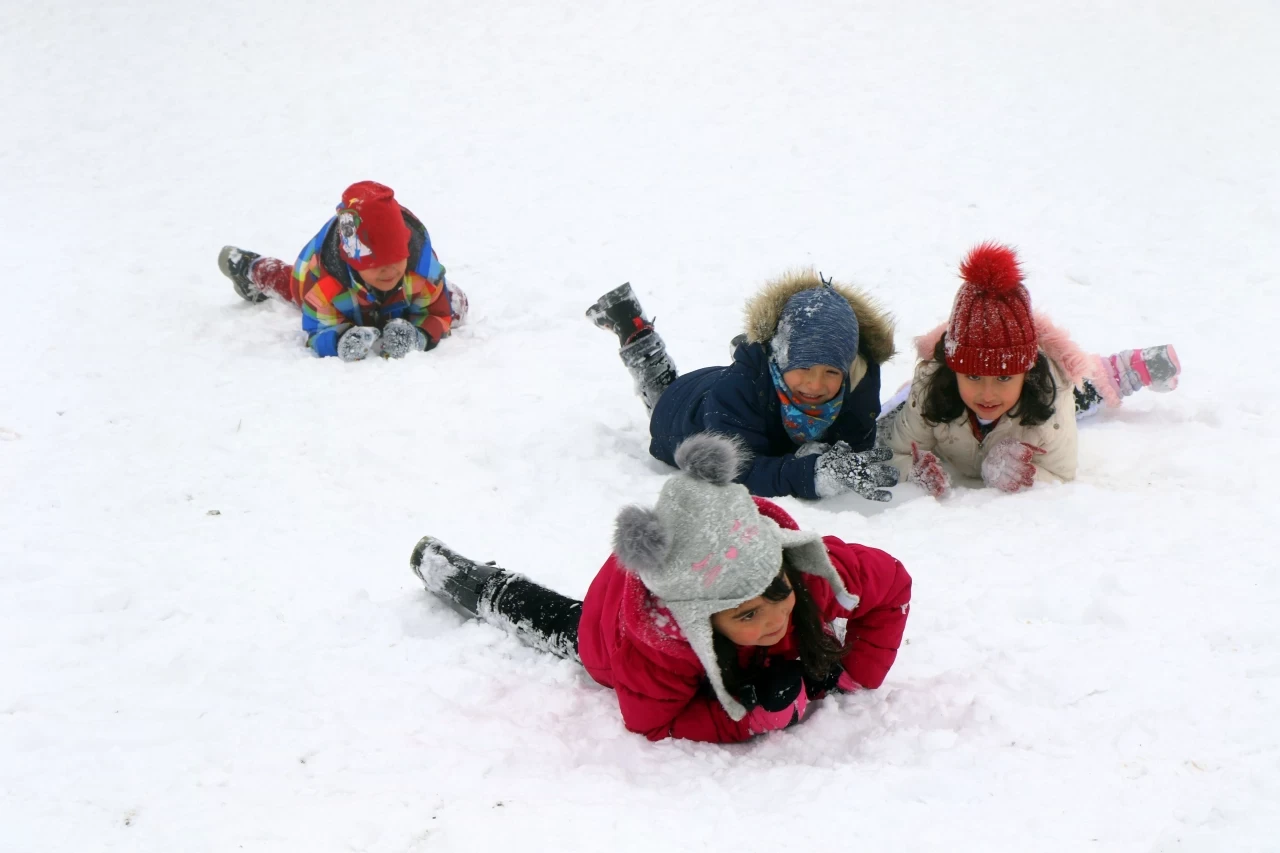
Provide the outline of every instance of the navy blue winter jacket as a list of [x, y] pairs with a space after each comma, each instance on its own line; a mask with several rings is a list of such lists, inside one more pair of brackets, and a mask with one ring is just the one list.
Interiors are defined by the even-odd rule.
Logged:
[[[651, 416], [651, 455], [673, 466], [675, 448], [687, 437], [698, 432], [711, 431], [740, 437], [754, 454], [751, 465], [738, 479], [754, 495], [765, 497], [788, 495], [817, 499], [814, 476], [818, 454], [795, 458], [796, 445], [782, 425], [779, 400], [770, 375], [768, 344], [751, 343], [738, 346], [730, 366], [703, 368], [679, 377], [662, 395]], [[825, 443], [846, 442], [856, 451], [873, 447], [880, 404], [880, 368], [876, 360], [867, 359], [867, 370], [854, 389], [846, 389], [840, 415], [820, 440]]]

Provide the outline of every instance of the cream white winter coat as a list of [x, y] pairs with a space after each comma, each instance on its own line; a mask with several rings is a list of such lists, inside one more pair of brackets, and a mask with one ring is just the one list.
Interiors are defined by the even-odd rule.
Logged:
[[1109, 405], [1118, 405], [1119, 397], [1105, 377], [1099, 358], [1084, 353], [1044, 315], [1037, 313], [1035, 319], [1041, 352], [1047, 356], [1057, 388], [1054, 404], [1055, 413], [1047, 422], [1034, 426], [1025, 426], [1017, 418], [1004, 416], [986, 436], [979, 440], [972, 429], [967, 412], [955, 420], [934, 425], [926, 422], [921, 414], [924, 381], [941, 366], [931, 358], [946, 324], [916, 340], [918, 356], [923, 360], [917, 365], [906, 401], [897, 412], [887, 416], [887, 443], [894, 453], [892, 461], [906, 480], [911, 473], [913, 441], [923, 451], [931, 451], [962, 476], [981, 479], [981, 467], [990, 449], [1006, 438], [1014, 438], [1045, 450], [1032, 458], [1038, 482], [1070, 481], [1075, 478], [1077, 467], [1077, 429], [1073, 388], [1084, 379], [1089, 378]]
[[892, 461], [901, 473], [904, 481], [909, 477], [912, 465], [912, 442], [916, 443], [921, 451], [931, 451], [962, 476], [981, 479], [981, 466], [991, 448], [1010, 436], [1043, 449], [1044, 453], [1033, 456], [1037, 481], [1065, 481], [1075, 478], [1077, 458], [1077, 435], [1072, 387], [1064, 372], [1051, 361], [1058, 392], [1054, 402], [1055, 412], [1048, 422], [1035, 426], [1025, 426], [1015, 417], [1003, 416], [984, 438], [979, 440], [972, 429], [967, 413], [952, 421], [930, 426], [920, 414], [923, 381], [940, 367], [937, 361], [925, 361], [917, 366], [912, 383], [912, 388], [904, 405], [893, 417], [888, 443], [894, 454]]

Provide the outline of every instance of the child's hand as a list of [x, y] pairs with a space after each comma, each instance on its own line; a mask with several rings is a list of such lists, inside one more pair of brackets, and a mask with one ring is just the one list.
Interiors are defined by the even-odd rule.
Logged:
[[381, 352], [384, 357], [395, 358], [400, 358], [412, 351], [422, 351], [426, 349], [427, 340], [424, 332], [403, 318], [395, 318], [385, 324], [382, 330], [381, 345]]
[[381, 335], [380, 330], [374, 327], [366, 326], [356, 326], [347, 330], [339, 339], [337, 346], [337, 353], [340, 359], [346, 362], [362, 360], [368, 356]]
[[803, 668], [798, 660], [775, 660], [758, 673], [752, 682], [743, 687], [739, 692], [738, 698], [749, 711], [747, 718], [749, 730], [754, 734], [785, 728], [804, 716], [808, 703], [803, 676]]
[[796, 700], [803, 687], [803, 668], [799, 660], [773, 659], [769, 666], [763, 667], [755, 674], [752, 680], [741, 689], [737, 698], [748, 709], [758, 706], [770, 712], [781, 711], [791, 706]]
[[997, 443], [988, 454], [982, 464], [981, 471], [984, 483], [988, 486], [997, 488], [1010, 493], [1015, 493], [1031, 487], [1035, 480], [1036, 470], [1031, 461], [1035, 454], [1043, 454], [1045, 450], [1012, 437], [1008, 437]]
[[899, 478], [898, 470], [887, 461], [892, 458], [892, 451], [887, 447], [876, 447], [866, 451], [854, 452], [845, 442], [840, 441], [819, 457], [815, 470], [815, 488], [819, 497], [831, 497], [851, 490], [868, 499], [882, 502], [891, 500], [891, 493], [880, 487], [897, 485]]
[[841, 662], [836, 662], [822, 679], [814, 679], [806, 671], [803, 675], [806, 694], [809, 698], [818, 697], [836, 690], [845, 689], [844, 685], [852, 683]]
[[951, 486], [950, 477], [935, 454], [929, 451], [921, 451], [916, 442], [912, 442], [912, 459], [911, 480], [917, 483], [932, 497], [940, 498], [949, 493]]

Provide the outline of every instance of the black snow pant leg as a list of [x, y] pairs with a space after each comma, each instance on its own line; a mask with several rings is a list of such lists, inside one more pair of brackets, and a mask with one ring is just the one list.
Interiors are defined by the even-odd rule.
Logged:
[[648, 330], [620, 349], [620, 357], [634, 379], [636, 393], [641, 397], [649, 412], [653, 410], [662, 394], [677, 378], [677, 370], [666, 350], [664, 341], [656, 331]]
[[514, 634], [527, 645], [579, 663], [578, 628], [582, 612], [582, 602], [562, 595], [546, 588], [518, 574], [503, 572], [490, 589], [486, 589], [481, 606], [481, 618]]

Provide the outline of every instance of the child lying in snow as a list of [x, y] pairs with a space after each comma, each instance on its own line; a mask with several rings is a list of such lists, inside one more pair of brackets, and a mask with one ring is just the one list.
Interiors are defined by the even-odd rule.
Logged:
[[880, 408], [880, 365], [894, 354], [892, 321], [865, 295], [855, 289], [825, 281], [810, 271], [785, 276], [766, 285], [747, 305], [747, 333], [737, 339], [731, 366], [708, 367], [678, 377], [662, 340], [645, 317], [629, 284], [604, 294], [587, 312], [588, 318], [619, 336], [621, 358], [635, 379], [638, 392], [651, 411], [651, 455], [673, 465], [675, 448], [690, 435], [714, 431], [740, 438], [753, 455], [738, 479], [756, 496], [828, 497], [852, 491], [868, 499], [887, 501], [899, 477], [886, 450], [873, 447]]
[[1119, 406], [1122, 398], [1144, 387], [1165, 393], [1176, 388], [1181, 366], [1172, 345], [1125, 351], [1107, 357], [1085, 354], [1043, 314], [1033, 313], [1015, 253], [1006, 247], [988, 243], [974, 248], [960, 268], [963, 279], [948, 322], [917, 340], [920, 358], [904, 402], [883, 418], [881, 428], [900, 471], [937, 498], [951, 490], [950, 476], [940, 463], [945, 460], [961, 474], [1011, 493], [1029, 488], [1037, 481], [1073, 480], [1077, 464], [1077, 418], [1090, 414], [1101, 404]]
[[[528, 644], [581, 663], [596, 681], [615, 690], [625, 726], [654, 740], [670, 737], [716, 742], [735, 742], [803, 720], [809, 703], [831, 691], [879, 687], [894, 662], [907, 619], [912, 581], [900, 562], [882, 551], [801, 530], [783, 509], [731, 482], [745, 461], [741, 448], [732, 438], [706, 433], [685, 440], [674, 456], [682, 472], [668, 479], [654, 508], [626, 507], [618, 514], [613, 553], [594, 579], [583, 602], [567, 598], [516, 574], [464, 558], [430, 536], [419, 541], [411, 565], [428, 589], [464, 614], [507, 629]], [[838, 640], [829, 623], [838, 618], [848, 619], [844, 641]]]
[[220, 270], [231, 279], [238, 295], [253, 303], [273, 295], [301, 307], [309, 346], [319, 357], [336, 355], [349, 362], [375, 354], [394, 358], [435, 347], [466, 314], [466, 295], [445, 280], [445, 272], [433, 250], [427, 229], [411, 212], [398, 204], [390, 187], [364, 180], [345, 189], [336, 213], [302, 251], [294, 266], [232, 246], [223, 247], [218, 260]]

